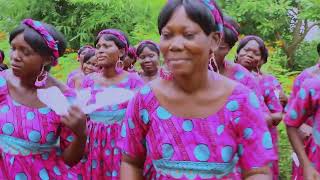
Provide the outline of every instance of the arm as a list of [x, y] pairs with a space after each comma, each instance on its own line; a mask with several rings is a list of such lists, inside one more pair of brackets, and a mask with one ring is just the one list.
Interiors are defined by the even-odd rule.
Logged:
[[66, 149], [64, 149], [62, 156], [63, 159], [67, 165], [72, 166], [76, 165], [81, 159], [83, 157], [85, 150], [87, 136], [86, 135], [86, 124], [87, 118], [85, 114], [78, 107], [72, 106], [69, 111], [67, 116], [63, 116], [61, 120], [63, 124], [67, 127], [72, 130], [72, 131], [75, 136], [74, 140], [70, 143]]
[[263, 167], [246, 171], [243, 172], [243, 176], [245, 180], [272, 180], [272, 174], [270, 168], [268, 166], [264, 166], [266, 167]]
[[143, 174], [143, 162], [145, 161], [141, 160], [132, 158], [130, 156], [123, 154], [122, 159], [120, 171], [120, 180], [142, 180], [144, 179]]
[[298, 132], [298, 128], [305, 122], [307, 118], [315, 113], [315, 109], [314, 109], [317, 105], [316, 100], [314, 100], [318, 98], [312, 95], [311, 91], [307, 91], [308, 87], [301, 86], [303, 87], [299, 90], [299, 94], [293, 98], [288, 109], [287, 113], [285, 117], [285, 122], [287, 126], [287, 133], [291, 144], [294, 150], [298, 157], [300, 163], [303, 170], [304, 179], [320, 179], [320, 175], [319, 174], [312, 165], [305, 150], [303, 141], [300, 137]]

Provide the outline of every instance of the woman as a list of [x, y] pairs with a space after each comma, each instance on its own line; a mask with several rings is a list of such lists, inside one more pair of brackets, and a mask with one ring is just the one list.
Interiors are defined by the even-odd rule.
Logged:
[[82, 72], [83, 66], [83, 62], [84, 64], [83, 60], [86, 53], [90, 50], [94, 50], [94, 48], [93, 47], [89, 45], [86, 45], [82, 47], [78, 50], [77, 55], [77, 60], [79, 61], [80, 65], [81, 66], [77, 69], [71, 72], [68, 76], [67, 81], [67, 85], [72, 88], [75, 88], [74, 76], [81, 75], [83, 75], [83, 70]]
[[[268, 57], [268, 52], [262, 39], [256, 36], [245, 36], [239, 43], [237, 51], [237, 62], [246, 68], [251, 72], [257, 69], [259, 61], [265, 61]], [[283, 109], [279, 99], [276, 95], [272, 84], [268, 83], [267, 79], [259, 74], [254, 73], [258, 81], [264, 101], [270, 111], [272, 120], [269, 126], [276, 152], [278, 155], [278, 132], [276, 127], [282, 119], [282, 113]], [[274, 161], [272, 167], [274, 179], [279, 179], [279, 168], [278, 161]]]
[[124, 62], [124, 68], [122, 68], [126, 71], [131, 72], [136, 72], [134, 68], [134, 64], [136, 63], [138, 57], [137, 57], [136, 53], [136, 49], [134, 47], [130, 46], [128, 50], [128, 55], [125, 57]]
[[[287, 109], [290, 105], [292, 100], [297, 96], [300, 89], [302, 85], [306, 80], [314, 78], [319, 78], [320, 74], [320, 65], [318, 61], [318, 64], [308, 68], [303, 71], [296, 77], [294, 81], [292, 90], [285, 110], [288, 112]], [[312, 116], [310, 116], [307, 121], [300, 126], [298, 131], [301, 139], [303, 140], [305, 148], [308, 149], [312, 144], [312, 137], [311, 139], [313, 122]], [[294, 179], [297, 177], [301, 176], [303, 169], [293, 162], [292, 179]], [[320, 43], [317, 47], [317, 50], [320, 57]]]
[[86, 53], [83, 58], [82, 63], [81, 69], [82, 73], [78, 73], [72, 76], [68, 81], [73, 83], [67, 83], [72, 86], [70, 87], [78, 89], [81, 88], [81, 84], [85, 76], [87, 75], [98, 71], [97, 64], [97, 58], [95, 55], [95, 49], [89, 49]]
[[[25, 19], [20, 26], [13, 30], [10, 34], [9, 40], [11, 48], [10, 56], [11, 62], [11, 68], [0, 73], [0, 126], [2, 130], [0, 133], [1, 142], [0, 149], [0, 167], [1, 165], [0, 179], [56, 179], [77, 178], [71, 173], [69, 173], [66, 165], [73, 166], [78, 163], [83, 155], [86, 141], [86, 115], [77, 107], [72, 106], [67, 115], [60, 117], [42, 103], [37, 96], [37, 89], [43, 88], [47, 88], [56, 86], [67, 95], [70, 94], [67, 87], [48, 74], [48, 71], [52, 65], [56, 65], [58, 58], [62, 56], [65, 51], [66, 45], [64, 37], [53, 26], [37, 21]], [[69, 139], [73, 139], [72, 143]]]
[[4, 70], [8, 69], [7, 65], [3, 63], [4, 61], [5, 55], [3, 51], [1, 49], [0, 52], [0, 71], [4, 71]]
[[[88, 140], [86, 148], [87, 152], [87, 156], [77, 168], [84, 177], [86, 179], [119, 179], [119, 172], [121, 156], [120, 150], [115, 146], [120, 132], [120, 125], [124, 117], [128, 101], [123, 103], [118, 105], [105, 107], [89, 115], [91, 120], [88, 123]], [[136, 73], [129, 73], [123, 70], [123, 58], [126, 57], [128, 50], [128, 42], [121, 31], [112, 29], [107, 29], [100, 32], [96, 39], [95, 45], [96, 47], [97, 66], [101, 68], [100, 73], [93, 73], [87, 76], [83, 81], [82, 88], [91, 88], [93, 96], [105, 88], [112, 87], [123, 88], [134, 91], [140, 88], [144, 83]]]
[[219, 46], [214, 53], [214, 56], [210, 60], [209, 68], [218, 73], [229, 78], [238, 82], [246, 86], [257, 94], [258, 97], [261, 97], [260, 104], [263, 109], [265, 116], [265, 118], [268, 122], [270, 118], [268, 109], [263, 100], [260, 90], [259, 85], [255, 78], [249, 71], [239, 64], [231, 62], [225, 59], [226, 56], [229, 52], [234, 46], [237, 42], [240, 29], [239, 25], [232, 19], [227, 16], [223, 17], [224, 21], [223, 34]]
[[121, 138], [119, 145], [124, 151], [121, 166], [121, 179], [126, 180], [147, 178], [142, 176], [142, 170], [145, 159], [151, 159], [153, 163], [152, 172], [149, 178], [170, 179], [212, 179], [225, 178], [234, 179], [238, 177], [234, 172], [234, 166], [239, 154], [240, 166], [243, 170], [243, 177], [247, 179], [270, 179], [270, 173], [267, 164], [276, 158], [272, 146], [271, 138], [263, 118], [256, 95], [245, 87], [213, 72], [207, 70], [210, 51], [210, 47], [215, 48], [219, 42], [220, 36], [217, 32], [218, 26], [207, 7], [211, 8], [216, 18], [218, 13], [213, 1], [199, 1], [179, 0], [168, 2], [159, 15], [158, 26], [160, 36], [160, 48], [165, 60], [167, 68], [162, 75], [167, 77], [157, 78], [142, 88], [129, 105], [126, 117], [121, 129]]
[[[300, 87], [296, 96], [292, 97], [291, 102], [288, 107], [286, 116], [285, 117], [285, 122], [287, 126], [287, 131], [289, 139], [297, 156], [300, 163], [300, 167], [294, 171], [293, 178], [297, 180], [314, 179], [320, 179], [320, 151], [319, 144], [320, 146], [319, 123], [319, 107], [318, 109], [320, 99], [319, 94], [320, 88], [319, 84], [320, 82], [318, 78], [309, 78], [304, 81]], [[312, 135], [309, 139], [308, 144], [304, 143], [300, 136], [298, 131], [300, 126], [304, 123], [308, 123], [308, 121], [311, 121], [310, 125], [312, 126]]]
[[267, 63], [267, 59], [263, 60], [262, 58], [258, 63], [257, 69], [252, 71], [256, 72], [254, 73], [257, 73], [263, 77], [265, 81], [264, 86], [271, 86], [273, 90], [274, 90], [276, 95], [279, 99], [281, 103], [282, 106], [285, 107], [287, 103], [288, 99], [284, 92], [282, 87], [280, 83], [277, 79], [277, 78], [269, 74], [266, 74], [261, 71], [262, 66]]
[[137, 48], [137, 55], [139, 59], [140, 65], [142, 69], [142, 71], [140, 74], [141, 77], [146, 83], [157, 78], [159, 76], [158, 69], [160, 58], [160, 51], [158, 45], [152, 41], [146, 40], [147, 41], [142, 41]]

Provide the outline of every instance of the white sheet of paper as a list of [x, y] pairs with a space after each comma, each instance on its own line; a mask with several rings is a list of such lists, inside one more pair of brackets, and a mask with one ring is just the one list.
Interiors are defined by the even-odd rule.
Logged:
[[[88, 104], [91, 97], [90, 89], [84, 89], [77, 92], [77, 96], [75, 100], [75, 105], [79, 106], [85, 114], [89, 114], [103, 107], [108, 106], [119, 104], [123, 103], [130, 100], [134, 95], [133, 91], [122, 88], [107, 88], [102, 91], [96, 94], [96, 104]], [[60, 90], [60, 89], [54, 86], [47, 89], [37, 89], [37, 95], [41, 102], [45, 104], [59, 115], [67, 115], [69, 109], [71, 105], [70, 103]]]
[[47, 89], [38, 89], [37, 91], [37, 95], [40, 101], [45, 104], [59, 115], [67, 115], [68, 111], [69, 107], [70, 109], [70, 104], [67, 99], [63, 94], [58, 87], [54, 86]]
[[97, 93], [95, 99], [96, 97], [96, 103], [88, 106], [87, 107], [84, 112], [87, 114], [89, 114], [95, 111], [96, 110], [106, 106], [109, 106], [123, 103], [130, 100], [134, 95], [134, 93], [133, 91], [122, 88], [105, 88], [104, 91]]

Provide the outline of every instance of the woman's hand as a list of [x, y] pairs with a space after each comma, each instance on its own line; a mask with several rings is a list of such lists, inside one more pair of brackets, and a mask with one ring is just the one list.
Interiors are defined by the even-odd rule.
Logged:
[[66, 164], [72, 167], [73, 166], [77, 164], [81, 159], [83, 156], [85, 152], [86, 141], [87, 137], [86, 132], [86, 128], [87, 116], [82, 112], [80, 108], [76, 106], [72, 106], [69, 110], [67, 115], [62, 117], [61, 121], [67, 128], [71, 129], [71, 130], [76, 137], [74, 139], [70, 144], [64, 151], [63, 154], [63, 158]]
[[310, 164], [305, 166], [304, 165], [303, 170], [304, 180], [320, 180], [320, 175], [314, 167]]
[[68, 115], [62, 116], [61, 122], [67, 127], [70, 128], [75, 135], [80, 138], [82, 137], [86, 137], [86, 123], [88, 118], [87, 117], [82, 111], [79, 107], [75, 106], [71, 106], [69, 110], [68, 111]]

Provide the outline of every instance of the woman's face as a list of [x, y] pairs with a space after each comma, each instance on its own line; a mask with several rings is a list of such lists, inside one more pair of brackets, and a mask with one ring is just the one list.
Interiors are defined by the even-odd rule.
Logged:
[[50, 61], [45, 61], [44, 58], [34, 51], [31, 47], [24, 39], [24, 34], [20, 33], [12, 40], [10, 45], [11, 47], [10, 55], [11, 63], [11, 67], [14, 74], [18, 77], [24, 77], [22, 78], [28, 77], [32, 78], [38, 76], [41, 71], [42, 67], [50, 63]]
[[82, 66], [83, 64], [83, 60], [85, 55], [89, 50], [89, 48], [85, 48], [79, 55], [79, 61]]
[[219, 37], [213, 33], [208, 36], [204, 32], [200, 26], [189, 18], [186, 13], [184, 7], [179, 7], [173, 14], [171, 18], [161, 31], [160, 44], [160, 48], [163, 55], [166, 63], [170, 71], [175, 75], [190, 75], [202, 71], [207, 71], [209, 58], [210, 48], [214, 46], [216, 47], [216, 41]]
[[217, 60], [217, 63], [222, 63], [229, 52], [230, 51], [230, 47], [225, 41], [223, 37], [222, 36], [219, 46], [214, 52], [215, 59]]
[[251, 40], [240, 50], [237, 56], [237, 62], [246, 68], [250, 71], [251, 71], [255, 68], [256, 68], [259, 62], [262, 58], [262, 56], [261, 52], [259, 48], [259, 44], [254, 40]]
[[129, 68], [133, 65], [134, 65], [135, 60], [132, 58], [131, 58], [127, 55], [124, 60], [123, 62], [124, 64], [124, 69], [128, 69]]
[[117, 62], [124, 53], [124, 51], [119, 49], [115, 43], [114, 41], [109, 40], [105, 40], [103, 36], [102, 36], [96, 45], [96, 49], [97, 65], [99, 67], [105, 67], [103, 68], [110, 67], [115, 67], [115, 66]]
[[158, 67], [159, 57], [157, 53], [149, 48], [150, 47], [145, 47], [139, 56], [139, 60], [142, 70], [147, 74], [154, 73], [158, 71]]
[[97, 58], [96, 56], [92, 56], [88, 61], [84, 62], [83, 67], [83, 71], [85, 75], [92, 73], [97, 71]]

